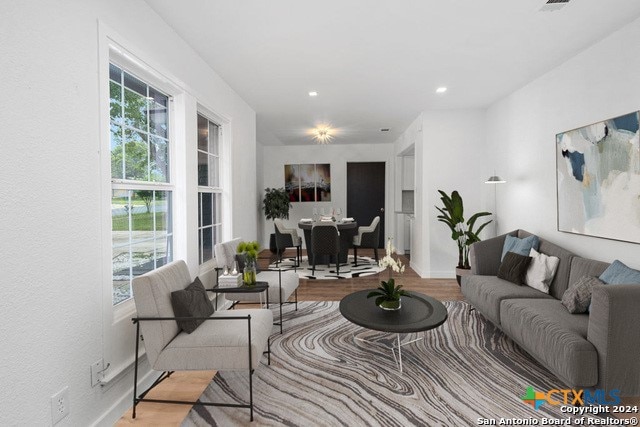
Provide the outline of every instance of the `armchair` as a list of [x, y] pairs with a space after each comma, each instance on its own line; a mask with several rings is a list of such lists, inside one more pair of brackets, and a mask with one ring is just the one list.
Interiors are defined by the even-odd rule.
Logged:
[[279, 260], [279, 262], [282, 262], [282, 255], [285, 249], [291, 247], [296, 247], [296, 258], [295, 267], [299, 267], [301, 262], [302, 252], [302, 239], [297, 235], [297, 230], [286, 228], [282, 220], [280, 219], [275, 219], [274, 221], [276, 244]]
[[[263, 352], [268, 354], [268, 361], [270, 365], [270, 345], [269, 338], [272, 327], [273, 317], [271, 311], [263, 309], [215, 312], [211, 317], [177, 317], [172, 306], [172, 292], [183, 290], [192, 283], [186, 262], [179, 260], [168, 264], [134, 279], [132, 284], [137, 316], [131, 320], [136, 326], [136, 348], [134, 377], [133, 418], [135, 418], [137, 404], [143, 401], [178, 404], [199, 404], [207, 406], [230, 406], [250, 409], [250, 416], [253, 421], [253, 391], [252, 374], [259, 364]], [[226, 404], [210, 402], [151, 399], [145, 397], [150, 390], [177, 370], [214, 370], [218, 371], [233, 370], [246, 370], [249, 375], [249, 404]], [[139, 343], [142, 337], [151, 369], [163, 372], [152, 385], [138, 396], [137, 391]], [[190, 333], [181, 330], [177, 321], [196, 320], [203, 322]], [[211, 303], [205, 294], [205, 302]]]
[[340, 240], [338, 228], [333, 222], [325, 223], [321, 222], [314, 223], [311, 232], [311, 243], [313, 255], [312, 274], [314, 274], [317, 259], [319, 255], [331, 255], [335, 257], [336, 263], [336, 274], [339, 275], [339, 270], [340, 262], [339, 258], [340, 246]]

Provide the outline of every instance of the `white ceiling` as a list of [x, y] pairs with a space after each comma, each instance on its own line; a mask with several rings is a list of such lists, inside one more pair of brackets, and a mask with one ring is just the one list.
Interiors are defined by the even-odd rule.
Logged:
[[[452, 109], [485, 107], [552, 69], [579, 52], [640, 16], [640, 0], [573, 0], [559, 11], [539, 12], [545, 0], [147, 0], [149, 5], [208, 62], [211, 67], [257, 112], [257, 139], [264, 145], [293, 145], [314, 143], [308, 133], [314, 126], [329, 123], [336, 131], [333, 144], [393, 142], [422, 111], [429, 109]], [[435, 94], [438, 86], [448, 86], [446, 94]], [[312, 89], [320, 93], [315, 99], [307, 95]], [[390, 132], [380, 132], [380, 128], [391, 128]]]

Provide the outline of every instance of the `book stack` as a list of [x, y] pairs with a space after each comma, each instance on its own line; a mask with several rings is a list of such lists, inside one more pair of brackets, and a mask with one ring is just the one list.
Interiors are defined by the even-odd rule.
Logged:
[[218, 277], [218, 287], [222, 288], [226, 288], [237, 287], [242, 285], [242, 273], [236, 274], [224, 274]]

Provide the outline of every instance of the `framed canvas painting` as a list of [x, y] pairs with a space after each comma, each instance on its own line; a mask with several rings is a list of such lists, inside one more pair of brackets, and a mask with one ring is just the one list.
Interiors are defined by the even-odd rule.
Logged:
[[331, 177], [330, 164], [316, 164], [316, 200], [322, 202], [327, 201], [331, 201]]
[[558, 231], [567, 232], [624, 241], [640, 243], [640, 162], [639, 139], [639, 112], [628, 114], [576, 129], [556, 134], [556, 144]]
[[300, 201], [300, 165], [295, 164], [293, 165], [284, 165], [285, 185], [285, 189], [289, 195], [289, 201], [294, 202]]
[[301, 180], [300, 183], [301, 193], [300, 201], [305, 202], [315, 202], [315, 181], [316, 177], [315, 170], [315, 164], [300, 164], [300, 176]]

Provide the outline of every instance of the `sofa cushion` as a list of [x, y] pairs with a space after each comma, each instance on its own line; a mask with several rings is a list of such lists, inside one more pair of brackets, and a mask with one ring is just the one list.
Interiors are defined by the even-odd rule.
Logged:
[[529, 254], [531, 258], [531, 262], [525, 276], [525, 284], [544, 293], [549, 293], [549, 287], [555, 275], [560, 259], [554, 256], [550, 256], [539, 252], [532, 248]]
[[505, 280], [500, 279], [495, 276], [489, 276], [471, 275], [462, 277], [461, 289], [467, 300], [495, 324], [500, 326], [501, 322], [500, 311], [500, 304], [503, 299], [514, 298], [550, 299], [553, 297], [527, 286], [519, 286]]
[[582, 277], [587, 276], [598, 277], [605, 271], [610, 264], [605, 262], [584, 258], [575, 256], [572, 260], [569, 280], [569, 287], [574, 286]]
[[508, 281], [518, 285], [523, 285], [528, 268], [532, 258], [528, 256], [522, 255], [512, 252], [508, 252], [503, 258], [502, 262], [498, 270], [497, 277]]
[[607, 284], [640, 284], [640, 271], [630, 268], [618, 260], [616, 260], [598, 277], [601, 281]]
[[[208, 317], [212, 315], [214, 310], [203, 284], [197, 276], [193, 283], [189, 284], [185, 289], [171, 292], [171, 301], [175, 317]], [[177, 323], [181, 330], [189, 334], [196, 330], [205, 320], [199, 319], [190, 319], [186, 320], [177, 320]]]
[[520, 238], [508, 235], [507, 234], [504, 244], [502, 254], [502, 261], [508, 252], [513, 252], [524, 256], [528, 256], [530, 252], [531, 248], [538, 250], [539, 246], [539, 239], [537, 236], [533, 235], [524, 238]]
[[569, 386], [573, 388], [591, 387], [597, 384], [598, 378], [598, 356], [595, 347], [586, 339], [589, 319], [587, 314], [572, 315], [563, 307], [560, 301], [551, 299], [515, 299], [503, 300], [500, 308], [501, 312], [502, 329], [517, 343]]
[[579, 282], [565, 291], [561, 302], [571, 314], [584, 313], [588, 311], [590, 305], [593, 286], [604, 284], [598, 278], [589, 276], [584, 276]]

